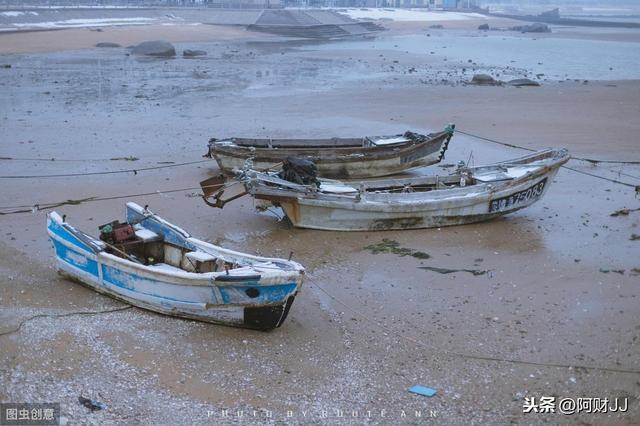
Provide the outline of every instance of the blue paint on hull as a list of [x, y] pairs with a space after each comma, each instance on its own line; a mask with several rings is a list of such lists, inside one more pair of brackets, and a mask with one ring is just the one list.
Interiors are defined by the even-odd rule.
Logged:
[[[53, 213], [48, 216], [48, 229], [60, 270], [89, 285], [99, 292], [127, 301], [136, 306], [161, 313], [222, 324], [265, 330], [269, 330], [280, 326], [287, 314], [299, 286], [295, 281], [264, 285], [259, 285], [258, 275], [247, 275], [245, 281], [216, 282], [210, 274], [185, 273], [176, 275], [118, 258], [104, 252], [104, 244], [62, 222], [59, 215]], [[188, 234], [177, 229], [173, 229], [163, 222], [146, 218], [143, 223], [145, 227], [163, 235], [169, 233], [176, 242], [180, 241], [184, 247], [194, 246], [187, 240]]]
[[[208, 289], [201, 300], [187, 300], [141, 291], [140, 286], [175, 286], [177, 285], [167, 281], [157, 280], [131, 273], [106, 265], [102, 265], [104, 282], [131, 291], [169, 301], [191, 303], [195, 302], [222, 305], [255, 304], [270, 304], [285, 303], [288, 297], [294, 294], [297, 287], [296, 283], [290, 283], [267, 286], [261, 286], [256, 283], [250, 283], [246, 286], [198, 286], [197, 289]], [[260, 294], [256, 297], [252, 298], [247, 295], [247, 290], [251, 288], [256, 289]], [[217, 300], [213, 288], [219, 289], [223, 300]]]
[[[218, 286], [222, 296], [224, 304], [237, 304], [239, 298], [244, 299], [245, 303], [260, 304], [267, 304], [284, 303], [288, 297], [294, 294], [297, 286], [295, 283], [284, 284], [268, 286], [253, 285], [241, 286]], [[258, 296], [252, 298], [248, 296], [247, 290], [254, 290], [258, 292]]]
[[94, 250], [75, 236], [62, 226], [54, 221], [50, 221], [48, 228], [53, 233], [59, 238], [88, 252], [93, 252]]
[[70, 249], [57, 240], [53, 239], [53, 244], [58, 258], [74, 267], [94, 276], [98, 279], [99, 278], [98, 263], [95, 261], [88, 258], [83, 254], [78, 251]]
[[[88, 258], [82, 251], [89, 249], [85, 244], [78, 240], [66, 230], [59, 226], [49, 226], [56, 236], [52, 240], [56, 254], [59, 259], [80, 270], [93, 276], [99, 282], [100, 276], [98, 267], [102, 267], [102, 275], [104, 283], [144, 295], [172, 302], [195, 303], [203, 303], [221, 305], [240, 305], [245, 304], [252, 305], [285, 303], [288, 297], [294, 294], [297, 287], [296, 283], [286, 283], [274, 285], [260, 285], [255, 281], [241, 282], [234, 285], [200, 286], [192, 286], [191, 288], [206, 290], [203, 294], [202, 300], [188, 300], [178, 297], [171, 297], [153, 292], [140, 291], [142, 286], [177, 286], [169, 281], [153, 279], [124, 271], [115, 267], [104, 265], [99, 265], [97, 261]], [[71, 249], [56, 239], [59, 238], [77, 246], [78, 250]], [[222, 300], [218, 300], [215, 288], [219, 290]], [[250, 298], [249, 293], [255, 296]]]
[[150, 230], [163, 237], [164, 241], [168, 242], [172, 244], [184, 247], [190, 250], [198, 250], [195, 246], [187, 240], [190, 236], [186, 236], [162, 222], [151, 216], [147, 217], [132, 209], [127, 206], [126, 213], [127, 221], [130, 223], [139, 223], [145, 228]]

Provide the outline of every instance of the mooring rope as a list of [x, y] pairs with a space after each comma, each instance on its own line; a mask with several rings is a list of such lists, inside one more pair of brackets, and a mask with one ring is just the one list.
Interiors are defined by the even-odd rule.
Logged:
[[[38, 203], [30, 205], [8, 206], [0, 207], [0, 210], [13, 210], [6, 212], [0, 212], [0, 215], [7, 215], [23, 213], [34, 213], [34, 212], [47, 210], [64, 205], [78, 205], [84, 203], [103, 201], [122, 199], [144, 196], [152, 196], [197, 190], [203, 188], [202, 186], [165, 190], [159, 190], [152, 192], [132, 194], [103, 197], [89, 197], [81, 199], [69, 200], [58, 202], [42, 203]], [[222, 189], [226, 189], [241, 182], [235, 181], [230, 181], [221, 186], [217, 185], [204, 186], [204, 188], [212, 187]]]
[[[508, 147], [526, 150], [531, 152], [535, 152], [537, 150], [526, 147], [519, 145], [509, 143], [490, 138], [485, 137], [467, 132], [460, 130], [456, 128], [455, 132], [486, 141]], [[585, 161], [597, 164], [598, 163], [626, 164], [636, 165], [640, 165], [640, 161], [613, 160], [595, 159], [582, 157], [578, 157], [572, 156], [570, 159], [575, 160]]]
[[0, 161], [22, 161], [45, 162], [95, 162], [118, 161], [139, 161], [140, 158], [132, 156], [105, 158], [98, 159], [94, 158], [78, 159], [58, 158], [52, 157], [48, 158], [40, 157], [24, 157], [4, 156], [0, 156]]
[[[634, 188], [636, 192], [640, 192], [640, 185], [635, 185], [630, 183], [583, 171], [564, 165], [561, 167], [571, 171], [607, 181], [629, 187]], [[531, 152], [535, 152], [536, 150], [526, 147], [501, 141], [494, 139], [485, 137], [460, 130], [455, 129], [456, 132], [482, 140], [512, 148], [525, 150]], [[577, 157], [571, 156], [570, 160], [586, 161], [593, 164], [604, 163], [619, 164], [640, 165], [640, 161], [605, 160]]]
[[[57, 202], [43, 203], [35, 203], [30, 205], [12, 206], [0, 207], [0, 210], [13, 210], [6, 212], [0, 212], [0, 215], [4, 215], [35, 212], [41, 210], [45, 210], [64, 205], [75, 205], [87, 202], [102, 201], [131, 198], [129, 197], [149, 196], [196, 190], [201, 189], [201, 187], [191, 187], [186, 188], [163, 190], [157, 190], [152, 192], [103, 197], [89, 197], [84, 199], [74, 200], [66, 200]], [[140, 171], [146, 171], [197, 164], [212, 161], [207, 159], [195, 161], [142, 168], [109, 171], [63, 174], [42, 175], [0, 176], [0, 178], [9, 179], [71, 177], [81, 176], [102, 175], [124, 173], [132, 173], [136, 174]], [[568, 170], [588, 176], [635, 189], [636, 192], [640, 192], [640, 186], [573, 168], [566, 165], [561, 166]], [[482, 140], [508, 147], [532, 152], [536, 150], [530, 148], [493, 139], [460, 130], [456, 128], [454, 131], [462, 134]], [[588, 161], [594, 164], [601, 163], [636, 164], [640, 164], [640, 161], [597, 160], [588, 158], [572, 157], [572, 160]], [[226, 183], [221, 189], [226, 188], [238, 182]], [[612, 171], [612, 173], [617, 173], [634, 178], [638, 178], [621, 172]]]
[[123, 311], [135, 308], [132, 306], [125, 306], [118, 308], [110, 309], [98, 311], [86, 311], [72, 312], [60, 314], [38, 314], [25, 319], [26, 320], [21, 321], [17, 327], [13, 329], [0, 332], [0, 337], [14, 333], [18, 332], [22, 327], [26, 323], [35, 319], [42, 318], [60, 318], [74, 316], [89, 316], [110, 313]]
[[41, 175], [8, 175], [0, 176], [0, 179], [21, 179], [44, 178], [76, 177], [84, 176], [103, 175], [127, 173], [132, 173], [137, 174], [138, 172], [154, 170], [177, 167], [202, 163], [212, 161], [207, 159], [208, 160], [202, 160], [180, 163], [141, 168], [109, 171], [90, 172], [80, 173], [57, 174]]
[[[189, 152], [196, 152], [195, 149], [193, 151], [189, 150], [189, 151], [174, 152], [172, 153], [164, 152], [154, 155], [146, 155], [142, 158], [132, 155], [124, 156], [120, 155], [116, 155], [106, 158], [77, 158], [41, 157], [22, 157], [4, 154], [0, 154], [0, 161], [21, 161], [44, 162], [98, 162], [121, 161], [128, 161], [132, 162], [145, 160], [146, 159], [163, 157], [161, 158], [183, 155]], [[157, 163], [163, 163], [168, 164], [174, 162], [168, 161], [160, 161]], [[198, 148], [198, 152], [202, 152], [202, 148]]]
[[638, 192], [640, 192], [640, 185], [636, 185], [610, 178], [583, 171], [564, 165], [562, 167], [568, 170], [596, 178], [608, 181], [614, 183], [633, 188]]

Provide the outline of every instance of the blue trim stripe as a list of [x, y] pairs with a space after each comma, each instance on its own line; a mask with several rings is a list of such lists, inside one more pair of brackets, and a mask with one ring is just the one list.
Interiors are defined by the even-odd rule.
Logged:
[[[231, 304], [258, 304], [262, 303], [266, 304], [284, 302], [295, 291], [297, 287], [296, 283], [291, 283], [279, 285], [267, 286], [211, 286], [209, 288], [217, 287], [220, 291], [223, 301], [218, 300], [213, 290], [210, 295], [211, 300], [184, 300], [151, 293], [141, 292], [137, 286], [142, 283], [154, 285], [175, 285], [171, 283], [153, 279], [126, 272], [110, 266], [102, 265], [103, 277], [104, 282], [124, 289], [160, 299], [171, 301], [186, 303], [209, 303], [222, 305]], [[255, 288], [261, 293], [257, 298], [250, 298], [245, 291], [250, 288]]]
[[[127, 290], [161, 299], [186, 303], [200, 303], [194, 301], [178, 299], [152, 293], [145, 293], [136, 288], [136, 284], [144, 282], [156, 285], [173, 285], [169, 283], [140, 276], [140, 275], [129, 273], [113, 267], [105, 265], [102, 265], [103, 271], [103, 281], [110, 284]], [[205, 301], [201, 301], [203, 304]]]
[[[289, 284], [284, 284], [268, 286], [261, 286], [257, 285], [253, 286], [219, 286], [222, 297], [225, 304], [234, 303], [245, 303], [249, 302], [254, 303], [270, 303], [283, 302], [295, 291], [297, 287], [296, 283], [287, 283]], [[251, 288], [256, 289], [259, 293], [258, 297], [250, 298], [245, 291]]]
[[181, 246], [191, 250], [196, 250], [195, 246], [187, 241], [187, 240], [183, 235], [166, 224], [159, 221], [152, 216], [146, 218], [141, 214], [134, 210], [127, 207], [127, 221], [130, 223], [137, 222], [144, 227], [160, 235], [162, 235], [165, 241], [175, 245]]
[[59, 241], [52, 239], [57, 257], [63, 261], [73, 266], [98, 278], [99, 277], [98, 266], [97, 262], [88, 258], [83, 254], [75, 250], [70, 249]]
[[49, 228], [57, 237], [66, 241], [73, 245], [77, 246], [85, 251], [93, 253], [94, 251], [93, 249], [80, 240], [59, 224], [53, 220], [50, 219]]

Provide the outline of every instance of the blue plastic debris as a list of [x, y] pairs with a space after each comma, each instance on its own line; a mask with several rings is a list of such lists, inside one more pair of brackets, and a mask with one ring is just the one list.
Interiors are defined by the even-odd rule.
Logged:
[[427, 387], [420, 385], [416, 385], [409, 389], [409, 392], [429, 397], [435, 396], [437, 392], [435, 389]]

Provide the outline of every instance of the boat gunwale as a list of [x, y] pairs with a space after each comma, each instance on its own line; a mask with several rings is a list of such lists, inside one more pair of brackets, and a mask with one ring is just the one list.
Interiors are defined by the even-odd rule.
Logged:
[[[101, 284], [94, 282], [98, 278], [74, 266], [69, 264], [56, 256], [57, 262], [64, 262], [64, 266], [61, 270], [61, 272], [75, 281], [80, 283], [100, 293], [123, 301], [137, 307], [150, 310], [158, 313], [158, 309], [164, 309], [161, 304], [156, 305], [145, 301], [139, 298], [135, 298], [127, 296], [123, 293], [112, 289], [111, 287], [120, 287], [113, 283]], [[176, 301], [183, 304], [204, 305], [203, 310], [216, 307], [221, 308], [246, 308], [275, 307], [280, 306], [287, 301], [284, 299], [279, 301], [254, 303], [247, 302], [243, 303], [228, 303], [216, 304], [193, 301]], [[287, 285], [296, 284], [296, 288], [287, 295], [287, 298], [291, 296], [296, 297], [301, 289], [300, 283], [294, 282], [288, 282], [281, 285]], [[173, 308], [167, 311], [170, 316], [181, 316], [175, 312], [185, 312]], [[162, 296], [135, 291], [134, 292], [141, 295], [162, 298]], [[174, 282], [163, 282], [163, 284], [172, 285], [182, 285]], [[198, 288], [201, 286], [195, 285], [185, 285], [185, 287], [193, 287]], [[260, 287], [260, 285], [255, 284], [251, 284], [251, 287]], [[82, 278], [86, 275], [92, 278]], [[68, 269], [76, 270], [71, 273]], [[224, 287], [234, 287], [225, 285]], [[134, 290], [124, 289], [130, 291]]]
[[[280, 263], [291, 267], [291, 269], [278, 268], [279, 270], [287, 272], [299, 272], [304, 273], [305, 269], [300, 263], [294, 261], [281, 258], [258, 256], [229, 249], [195, 238], [185, 230], [155, 214], [147, 210], [147, 215], [157, 220], [163, 224], [183, 234], [184, 238], [200, 250], [212, 255], [218, 255], [212, 251], [218, 251], [224, 254], [263, 263]], [[140, 214], [145, 215], [144, 208], [133, 202], [127, 202], [126, 207], [130, 208]], [[140, 223], [144, 223], [143, 219]], [[213, 250], [208, 251], [207, 249]]]
[[[304, 192], [291, 187], [287, 188], [276, 187], [267, 185], [261, 181], [255, 186], [251, 187], [253, 196], [257, 199], [328, 208], [367, 211], [379, 211], [412, 207], [425, 207], [431, 204], [437, 205], [451, 200], [470, 201], [462, 206], [475, 204], [485, 197], [490, 200], [498, 193], [527, 182], [535, 180], [555, 171], [571, 158], [566, 150], [547, 149], [539, 151], [533, 154], [515, 159], [484, 166], [472, 167], [473, 170], [489, 168], [495, 168], [508, 164], [512, 164], [516, 161], [520, 162], [546, 154], [551, 155], [548, 159], [549, 163], [516, 178], [491, 182], [483, 182], [465, 187], [445, 188], [423, 192], [430, 195], [429, 199], [412, 200], [405, 202], [395, 202], [391, 200], [368, 200], [366, 193], [363, 199], [357, 201], [358, 192], [343, 194], [316, 192], [308, 191], [309, 186], [299, 185], [300, 189], [308, 189]], [[385, 194], [402, 196], [407, 194], [398, 192]], [[374, 181], [377, 182], [389, 182], [394, 180], [388, 179]], [[441, 195], [452, 195], [435, 198], [432, 194]], [[401, 188], [403, 185], [391, 185], [387, 186]], [[477, 192], [472, 192], [474, 188], [479, 188]], [[272, 190], [272, 194], [265, 193]], [[423, 178], [434, 178], [433, 176]]]
[[236, 145], [210, 144], [210, 154], [220, 163], [219, 157], [224, 156], [243, 159], [250, 157], [255, 157], [254, 161], [279, 163], [285, 157], [290, 156], [313, 157], [318, 164], [337, 163], [353, 163], [369, 161], [390, 159], [411, 153], [420, 149], [427, 145], [441, 146], [432, 152], [409, 163], [419, 162], [429, 155], [436, 154], [442, 149], [442, 145], [446, 143], [447, 138], [451, 136], [450, 132], [442, 131], [423, 141], [410, 141], [406, 143], [368, 147], [326, 148], [301, 147], [297, 148], [274, 148], [260, 147], [256, 148]]
[[[223, 285], [216, 278], [228, 275], [226, 271], [198, 273], [181, 270], [174, 271], [137, 263], [110, 253], [105, 249], [94, 252], [89, 252], [82, 247], [67, 240], [47, 226], [47, 232], [50, 237], [66, 247], [89, 259], [123, 271], [128, 274], [133, 274], [156, 280], [163, 278], [170, 284], [189, 286], [212, 286], [241, 287], [246, 286], [250, 281], [253, 286], [267, 286], [288, 285], [294, 283], [299, 287], [302, 282], [305, 271], [303, 267], [296, 262], [277, 258], [264, 258], [266, 263], [275, 261], [289, 265], [293, 268], [288, 270], [274, 265], [247, 265], [237, 269], [246, 268], [252, 271], [254, 275], [247, 275], [247, 280], [242, 280], [243, 275], [234, 275], [240, 280], [236, 281], [225, 281]], [[63, 221], [58, 213], [54, 211], [48, 214], [47, 218], [59, 225], [69, 224]], [[70, 226], [63, 228], [77, 239], [77, 234], [91, 236]], [[216, 246], [189, 236], [189, 239], [216, 247]], [[163, 244], [170, 244], [176, 247], [180, 246], [163, 241]], [[231, 251], [239, 254], [239, 257], [245, 257], [242, 253]], [[257, 275], [261, 276], [259, 280], [254, 280]], [[263, 269], [273, 269], [267, 272]], [[272, 281], [283, 281], [278, 283]]]
[[[196, 273], [185, 271], [174, 271], [142, 265], [104, 251], [99, 252], [95, 254], [89, 253], [81, 247], [65, 240], [49, 230], [48, 235], [67, 248], [79, 252], [79, 254], [99, 263], [120, 270], [125, 273], [135, 275], [173, 285], [202, 287], [203, 286], [244, 287], [250, 282], [252, 286], [271, 286], [295, 284], [301, 284], [303, 272], [298, 270], [286, 271], [273, 267], [278, 272], [264, 272], [253, 269], [255, 275], [247, 275], [248, 279], [260, 274], [260, 280], [228, 281], [216, 281], [217, 277], [226, 275], [226, 271], [201, 273]], [[280, 283], [268, 282], [279, 279], [284, 282]], [[243, 278], [239, 274], [237, 278]]]
[[[209, 143], [209, 147], [231, 145], [241, 148], [249, 148], [271, 150], [297, 149], [304, 148], [323, 150], [332, 149], [372, 149], [395, 147], [422, 143], [431, 141], [439, 137], [443, 134], [451, 134], [446, 130], [434, 132], [427, 134], [409, 132], [420, 138], [424, 138], [424, 140], [414, 140], [406, 137], [405, 134], [399, 134], [375, 136], [351, 137], [317, 138], [255, 138], [233, 137], [221, 139], [212, 138]], [[406, 141], [392, 144], [373, 145], [364, 146], [365, 141], [369, 141], [396, 138], [402, 138], [406, 138]], [[248, 143], [238, 143], [238, 141], [253, 141], [266, 144], [258, 146]], [[336, 141], [353, 141], [352, 145], [345, 145], [335, 144]], [[288, 145], [286, 144], [294, 141], [300, 145]], [[283, 145], [278, 145], [277, 141], [285, 142]]]

